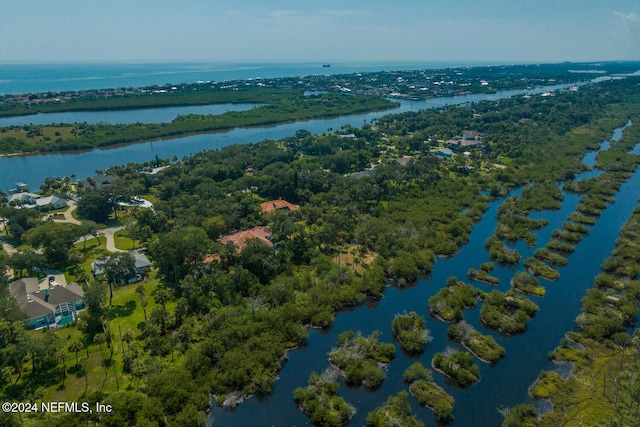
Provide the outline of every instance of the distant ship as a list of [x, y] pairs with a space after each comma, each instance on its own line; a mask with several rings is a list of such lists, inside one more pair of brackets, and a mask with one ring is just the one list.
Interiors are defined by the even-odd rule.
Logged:
[[322, 67], [327, 68], [331, 67], [331, 64], [323, 64]]

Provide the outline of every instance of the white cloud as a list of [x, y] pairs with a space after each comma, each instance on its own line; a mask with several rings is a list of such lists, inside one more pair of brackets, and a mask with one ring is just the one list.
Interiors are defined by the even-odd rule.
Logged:
[[620, 20], [626, 23], [632, 23], [636, 24], [636, 23], [640, 24], [640, 15], [636, 13], [632, 12], [626, 13], [616, 11], [612, 13], [614, 14], [614, 16]]
[[270, 12], [269, 16], [272, 18], [277, 19], [287, 19], [299, 17], [301, 13], [295, 10], [276, 10], [271, 12]]
[[361, 10], [353, 10], [331, 9], [327, 9], [325, 10], [321, 10], [316, 13], [319, 15], [326, 16], [334, 18], [367, 18], [371, 17], [371, 13], [367, 11]]

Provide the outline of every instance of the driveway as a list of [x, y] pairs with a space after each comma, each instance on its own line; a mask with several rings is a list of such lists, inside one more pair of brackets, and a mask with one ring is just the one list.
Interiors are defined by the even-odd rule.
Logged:
[[110, 252], [126, 252], [125, 250], [121, 250], [115, 247], [115, 240], [114, 233], [124, 228], [120, 225], [119, 227], [115, 227], [104, 229], [99, 231], [99, 234], [105, 236], [106, 240], [106, 249]]
[[[78, 225], [82, 225], [81, 221], [80, 221], [76, 219], [72, 216], [72, 212], [76, 210], [77, 208], [77, 204], [75, 201], [72, 200], [68, 201], [68, 208], [64, 213], [63, 211], [64, 219], [51, 219], [55, 222], [66, 222]], [[49, 214], [43, 218], [44, 219], [45, 219], [49, 218]]]

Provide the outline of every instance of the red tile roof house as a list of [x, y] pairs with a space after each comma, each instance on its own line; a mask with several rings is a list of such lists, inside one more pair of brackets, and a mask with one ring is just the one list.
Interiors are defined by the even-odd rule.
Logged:
[[246, 246], [247, 240], [256, 238], [271, 246], [273, 245], [269, 239], [272, 236], [273, 232], [271, 228], [267, 226], [257, 226], [250, 229], [236, 232], [222, 237], [219, 241], [223, 244], [226, 244], [232, 241], [236, 248], [237, 252], [241, 252]]
[[[222, 237], [219, 242], [225, 245], [230, 242], [234, 244], [236, 252], [240, 253], [246, 246], [248, 239], [258, 239], [269, 246], [273, 246], [272, 242], [268, 239], [272, 236], [273, 232], [271, 228], [267, 226], [257, 226], [250, 229], [236, 232]], [[210, 263], [214, 261], [221, 262], [222, 258], [219, 254], [213, 253], [215, 254], [206, 254], [202, 262], [206, 264]]]
[[274, 200], [262, 203], [261, 206], [262, 213], [266, 213], [273, 212], [277, 210], [286, 209], [292, 211], [299, 210], [299, 206], [293, 204], [281, 198], [277, 199], [279, 200]]

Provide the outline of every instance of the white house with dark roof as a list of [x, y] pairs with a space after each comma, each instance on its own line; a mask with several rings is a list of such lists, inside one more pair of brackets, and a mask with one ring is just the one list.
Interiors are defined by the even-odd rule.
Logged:
[[452, 150], [448, 148], [441, 148], [439, 149], [434, 149], [430, 150], [430, 152], [438, 156], [438, 157], [450, 159], [452, 158], [454, 154]]
[[41, 210], [54, 209], [60, 209], [67, 206], [67, 201], [54, 195], [43, 197], [37, 194], [28, 192], [23, 192], [19, 193], [16, 193], [9, 196], [8, 201], [16, 204], [25, 208], [33, 208]]
[[49, 196], [40, 198], [35, 201], [36, 208], [41, 210], [46, 209], [61, 209], [67, 206], [67, 201], [61, 198], [54, 195]]
[[37, 194], [28, 192], [19, 192], [21, 193], [16, 193], [9, 196], [8, 201], [10, 203], [13, 201], [15, 204], [22, 205], [26, 207], [35, 207], [36, 202], [41, 196]]
[[[132, 257], [135, 267], [136, 273], [142, 276], [148, 273], [148, 269], [151, 267], [151, 263], [149, 259], [144, 254], [137, 252], [131, 252], [128, 254]], [[91, 263], [92, 273], [96, 278], [104, 274], [104, 263], [107, 258], [101, 258]]]
[[9, 284], [10, 295], [16, 299], [21, 309], [27, 317], [26, 325], [38, 329], [46, 327], [51, 328], [61, 327], [77, 319], [77, 311], [84, 307], [84, 291], [76, 282], [67, 283], [63, 274], [57, 275], [50, 275], [41, 280], [32, 277], [19, 279]]

